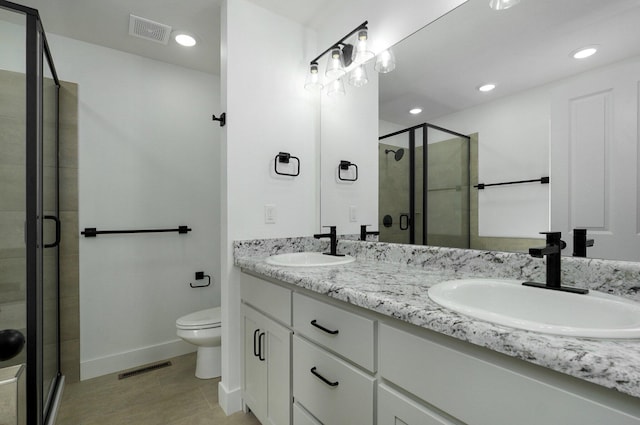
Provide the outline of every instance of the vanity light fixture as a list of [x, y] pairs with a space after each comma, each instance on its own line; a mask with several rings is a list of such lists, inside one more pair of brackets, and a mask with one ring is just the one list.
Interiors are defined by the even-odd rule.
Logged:
[[192, 35], [188, 33], [181, 31], [173, 31], [172, 36], [176, 42], [182, 46], [187, 47], [191, 47], [196, 45], [197, 43], [196, 38]]
[[328, 60], [325, 75], [329, 78], [339, 78], [346, 74], [344, 57], [342, 49], [338, 46], [332, 48], [330, 56]]
[[508, 9], [520, 3], [520, 0], [490, 0], [489, 2], [489, 6], [493, 9], [499, 11]]
[[304, 85], [305, 89], [313, 91], [314, 90], [320, 90], [323, 88], [323, 84], [320, 81], [320, 77], [318, 71], [318, 63], [310, 63], [310, 69], [309, 73], [306, 78]]
[[414, 108], [410, 110], [409, 109], [409, 113], [413, 115], [421, 114], [422, 110], [421, 108]]
[[490, 83], [489, 84], [485, 84], [479, 87], [478, 88], [479, 91], [484, 92], [489, 92], [495, 89], [497, 85]]
[[[368, 83], [368, 78], [365, 63], [376, 55], [370, 49], [368, 43], [368, 22], [365, 21], [310, 62], [309, 73], [305, 80], [305, 88], [311, 90], [323, 87], [318, 70], [320, 59], [328, 54], [325, 75], [330, 83], [323, 83], [327, 88], [327, 94], [331, 96], [345, 94], [344, 83], [345, 78], [352, 86], [360, 87]], [[378, 58], [375, 69], [379, 72], [384, 73], [389, 72], [395, 68], [395, 60], [391, 52], [386, 50], [384, 56]], [[346, 41], [356, 34], [355, 43]], [[344, 77], [348, 72], [348, 77]]]
[[337, 79], [331, 82], [328, 86], [327, 91], [327, 95], [331, 97], [342, 96], [346, 95], [344, 83], [341, 78], [337, 78]]
[[598, 51], [597, 46], [587, 46], [574, 51], [571, 54], [572, 57], [576, 59], [582, 59], [587, 58], [593, 55]]
[[361, 87], [368, 83], [368, 79], [365, 64], [359, 65], [350, 72], [348, 82], [352, 85], [356, 87]]
[[374, 68], [377, 72], [382, 74], [392, 72], [395, 68], [396, 64], [394, 55], [391, 49], [388, 49], [378, 54]]

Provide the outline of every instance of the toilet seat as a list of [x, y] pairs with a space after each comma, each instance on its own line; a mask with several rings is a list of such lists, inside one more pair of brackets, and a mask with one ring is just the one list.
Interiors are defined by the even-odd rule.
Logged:
[[221, 316], [220, 307], [213, 308], [199, 311], [183, 316], [176, 320], [176, 325], [177, 329], [190, 330], [218, 328], [221, 326]]

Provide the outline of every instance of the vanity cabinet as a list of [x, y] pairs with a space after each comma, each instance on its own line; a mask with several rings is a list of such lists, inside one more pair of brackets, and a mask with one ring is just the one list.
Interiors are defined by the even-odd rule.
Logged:
[[[254, 414], [263, 425], [291, 425], [291, 330], [265, 314], [265, 310], [270, 311], [286, 321], [290, 321], [291, 308], [288, 313], [279, 309], [272, 311], [274, 305], [287, 304], [286, 299], [291, 297], [291, 292], [281, 287], [247, 276], [243, 283], [242, 294], [250, 294], [243, 301], [241, 312], [242, 316], [243, 344], [243, 402]], [[252, 292], [251, 287], [258, 282], [262, 287], [260, 291]], [[246, 303], [252, 301], [264, 310], [260, 311], [252, 305]], [[257, 293], [264, 296], [254, 298]]]
[[279, 285], [245, 274], [242, 283], [244, 351], [243, 397], [245, 405], [253, 411], [262, 424], [327, 425], [341, 424], [358, 425], [486, 425], [507, 424], [530, 425], [640, 425], [640, 404], [637, 399], [579, 379], [385, 316], [287, 284]]
[[[452, 341], [440, 335], [431, 335], [427, 338], [382, 323], [379, 328], [379, 369], [381, 377], [421, 399], [448, 415], [465, 423], [476, 425], [514, 424], [523, 425], [579, 425], [593, 424], [639, 425], [640, 421], [637, 399], [629, 397], [624, 400], [611, 398], [607, 390], [515, 359], [458, 341]], [[447, 422], [432, 422], [438, 424]]]

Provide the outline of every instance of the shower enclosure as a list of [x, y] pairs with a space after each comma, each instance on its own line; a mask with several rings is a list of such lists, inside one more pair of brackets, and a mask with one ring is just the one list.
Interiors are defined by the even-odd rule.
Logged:
[[[0, 403], [0, 423], [39, 425], [52, 422], [63, 380], [60, 371], [59, 328], [59, 251], [60, 231], [58, 195], [58, 107], [59, 83], [41, 22], [37, 10], [0, 0], [0, 300], [0, 372], [21, 364], [25, 372], [18, 375], [15, 389], [5, 387], [13, 384], [9, 381], [0, 382], [0, 398], [7, 392], [18, 392], [13, 403]], [[26, 341], [23, 349], [18, 340], [21, 333]]]
[[466, 248], [470, 246], [470, 137], [429, 123], [424, 123], [379, 137], [379, 219], [380, 241], [387, 242]]

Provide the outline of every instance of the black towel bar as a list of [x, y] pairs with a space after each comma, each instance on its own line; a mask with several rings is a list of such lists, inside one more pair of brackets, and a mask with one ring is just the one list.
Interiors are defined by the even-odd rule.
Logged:
[[131, 230], [98, 230], [95, 228], [86, 228], [80, 233], [86, 237], [95, 237], [100, 234], [124, 234], [147, 233], [176, 232], [180, 234], [185, 234], [193, 230], [187, 226], [180, 226], [175, 229], [153, 229]]
[[481, 190], [487, 187], [494, 186], [508, 185], [526, 183], [536, 182], [540, 182], [542, 184], [549, 184], [550, 180], [550, 177], [542, 177], [538, 179], [524, 180], [499, 183], [486, 184], [480, 183], [477, 185], [472, 186]]

